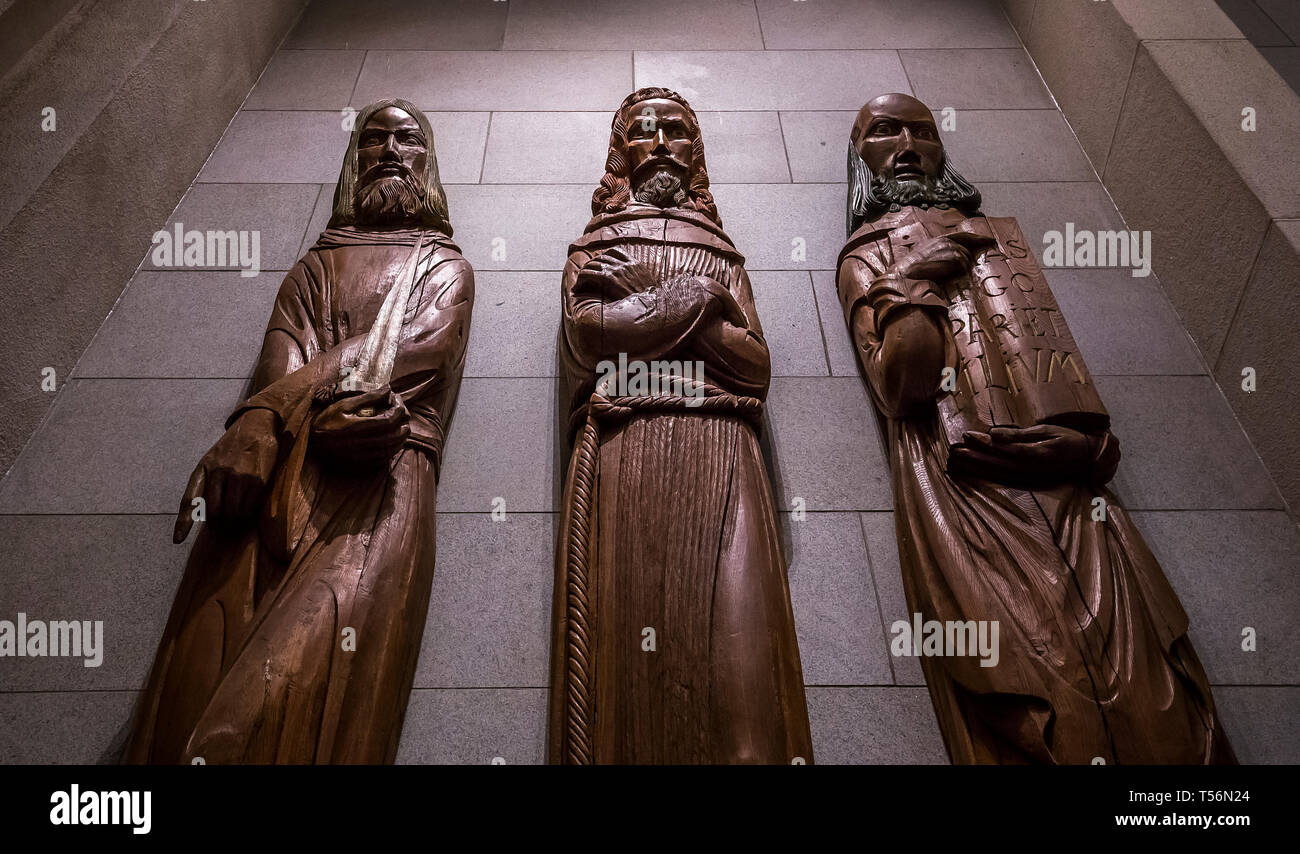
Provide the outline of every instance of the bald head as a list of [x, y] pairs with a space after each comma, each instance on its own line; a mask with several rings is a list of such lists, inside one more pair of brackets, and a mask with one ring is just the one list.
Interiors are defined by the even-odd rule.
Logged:
[[908, 181], [935, 180], [939, 175], [943, 166], [944, 150], [932, 112], [918, 99], [902, 93], [891, 93], [876, 97], [861, 108], [851, 131], [851, 142], [873, 174], [891, 180]]

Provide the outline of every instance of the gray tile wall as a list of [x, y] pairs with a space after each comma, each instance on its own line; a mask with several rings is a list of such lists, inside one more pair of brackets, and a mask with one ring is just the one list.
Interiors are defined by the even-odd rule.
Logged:
[[[84, 669], [78, 661], [0, 659], [0, 762], [93, 762], [110, 755], [143, 681], [188, 549], [169, 544], [170, 518], [189, 472], [240, 398], [278, 280], [323, 226], [346, 137], [339, 111], [382, 96], [404, 96], [430, 112], [458, 241], [477, 272], [478, 291], [468, 364], [439, 491], [438, 572], [399, 759], [406, 762], [543, 762], [552, 552], [559, 484], [554, 338], [565, 246], [581, 232], [603, 164], [610, 112], [637, 85], [672, 85], [700, 111], [717, 198], [726, 227], [745, 254], [774, 358], [768, 429], [818, 762], [946, 762], [946, 757], [917, 661], [889, 655], [887, 625], [907, 616], [895, 547], [888, 477], [873, 417], [835, 300], [833, 265], [843, 238], [843, 154], [853, 111], [872, 95], [897, 89], [956, 110], [956, 129], [945, 134], [959, 166], [984, 189], [989, 213], [1017, 216], [1037, 249], [1046, 230], [1124, 227], [997, 2], [849, 0], [602, 1], [599, 15], [558, 0], [372, 3], [363, 17], [339, 0], [316, 0], [263, 75], [174, 216], [188, 228], [261, 229], [264, 272], [251, 279], [230, 271], [142, 269], [100, 331], [45, 425], [0, 487], [0, 618], [104, 619], [107, 636], [104, 666]], [[1296, 644], [1300, 535], [1156, 280], [1114, 270], [1058, 269], [1048, 275], [1115, 419], [1126, 456], [1116, 485], [1180, 593], [1242, 759], [1297, 762], [1300, 691]], [[1240, 650], [1244, 626], [1258, 631], [1258, 651]], [[494, 498], [505, 498], [506, 521], [490, 519]], [[810, 512], [794, 519], [795, 498]]]

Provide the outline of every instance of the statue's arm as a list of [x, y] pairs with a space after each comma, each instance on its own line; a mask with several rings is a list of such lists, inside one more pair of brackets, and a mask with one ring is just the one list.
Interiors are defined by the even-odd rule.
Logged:
[[567, 259], [562, 278], [563, 330], [568, 347], [578, 363], [591, 371], [603, 360], [615, 360], [621, 352], [633, 360], [651, 360], [663, 358], [676, 350], [721, 309], [722, 303], [697, 282], [679, 281], [629, 293], [618, 289], [618, 276], [623, 273], [617, 270], [611, 275], [594, 276], [582, 269], [592, 256], [585, 252], [575, 252]]
[[933, 304], [911, 302], [900, 292], [898, 279], [888, 274], [879, 275], [857, 256], [848, 256], [840, 267], [838, 284], [841, 295], [849, 300], [848, 319], [853, 342], [865, 375], [879, 406], [888, 418], [905, 418], [931, 402], [939, 393], [943, 368], [948, 366], [949, 354], [946, 327], [946, 309]]
[[415, 317], [407, 322], [397, 351], [390, 386], [406, 400], [415, 400], [445, 388], [448, 383], [458, 384], [463, 370], [468, 342], [475, 288], [472, 267], [460, 255], [448, 253], [425, 275]]
[[725, 289], [734, 301], [734, 306], [725, 306], [721, 315], [702, 329], [692, 349], [705, 357], [705, 380], [735, 391], [764, 398], [770, 379], [770, 353], [763, 334], [749, 278], [743, 267], [736, 265], [728, 273]]
[[250, 396], [226, 419], [228, 428], [250, 413], [261, 410], [255, 417], [264, 421], [273, 414], [278, 432], [293, 432], [299, 426], [293, 416], [317, 388], [337, 382], [340, 377], [342, 364], [354, 364], [366, 337], [363, 332], [326, 349], [315, 334], [314, 312], [319, 310], [314, 297], [322, 291], [318, 280], [325, 273], [312, 252], [295, 265], [283, 282], [277, 295], [254, 373]]

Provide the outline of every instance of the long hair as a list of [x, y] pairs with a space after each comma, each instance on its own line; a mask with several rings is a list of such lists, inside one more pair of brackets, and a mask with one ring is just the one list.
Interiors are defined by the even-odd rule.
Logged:
[[[875, 196], [872, 189], [874, 176], [851, 140], [848, 146], [848, 188], [846, 210], [846, 223], [847, 235], [851, 236], [864, 222], [874, 219], [889, 209], [891, 203]], [[942, 196], [943, 202], [957, 208], [968, 216], [978, 215], [982, 201], [981, 193], [957, 171], [945, 153], [936, 184]]]
[[424, 174], [418, 177], [424, 190], [424, 200], [418, 212], [419, 223], [422, 227], [435, 229], [450, 237], [452, 233], [446, 196], [440, 180], [434, 145], [434, 136], [429, 121], [422, 111], [406, 100], [393, 98], [376, 101], [366, 106], [356, 116], [334, 196], [331, 217], [327, 227], [355, 225], [356, 219], [354, 200], [358, 178], [358, 161], [357, 152], [360, 134], [368, 120], [376, 113], [392, 106], [409, 114], [418, 124], [427, 142], [427, 154]]
[[644, 87], [626, 97], [614, 115], [606, 164], [606, 171], [592, 197], [592, 215], [618, 212], [624, 209], [632, 199], [630, 168], [626, 135], [630, 121], [638, 120], [626, 113], [636, 103], [652, 99], [664, 99], [671, 100], [681, 105], [685, 113], [688, 129], [694, 137], [692, 148], [694, 169], [683, 207], [703, 213], [721, 227], [721, 220], [709, 187], [702, 137], [697, 117], [685, 98], [672, 90], [660, 87]]

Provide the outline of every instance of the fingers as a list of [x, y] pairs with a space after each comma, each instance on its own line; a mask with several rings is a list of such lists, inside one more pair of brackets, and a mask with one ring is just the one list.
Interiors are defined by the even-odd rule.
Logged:
[[173, 533], [173, 542], [179, 544], [187, 538], [192, 528], [194, 520], [193, 512], [194, 508], [193, 501], [203, 495], [205, 480], [205, 467], [200, 463], [195, 469], [190, 477], [182, 497]]

